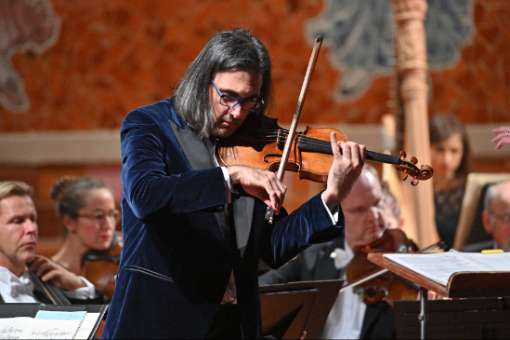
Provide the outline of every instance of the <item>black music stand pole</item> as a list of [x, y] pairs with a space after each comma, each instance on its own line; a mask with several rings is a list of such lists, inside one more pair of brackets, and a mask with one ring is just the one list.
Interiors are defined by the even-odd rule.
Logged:
[[418, 319], [420, 323], [420, 338], [421, 340], [425, 340], [426, 338], [427, 315], [427, 298], [428, 292], [426, 288], [420, 287], [419, 295], [420, 299], [420, 312], [418, 316]]

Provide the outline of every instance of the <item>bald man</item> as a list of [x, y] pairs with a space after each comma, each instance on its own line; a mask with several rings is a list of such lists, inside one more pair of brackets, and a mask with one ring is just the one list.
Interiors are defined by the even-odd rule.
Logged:
[[479, 242], [467, 246], [462, 250], [469, 251], [480, 251], [486, 249], [502, 249], [505, 251], [510, 251], [510, 181], [507, 181], [491, 185], [487, 191], [484, 200], [484, 209], [482, 213], [482, 220], [484, 229], [493, 239], [489, 241]]

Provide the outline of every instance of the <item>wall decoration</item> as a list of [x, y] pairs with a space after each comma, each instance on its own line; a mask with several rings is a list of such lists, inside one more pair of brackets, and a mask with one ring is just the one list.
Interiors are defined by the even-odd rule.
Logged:
[[[325, 4], [325, 10], [317, 17], [310, 20], [306, 28], [306, 34], [311, 42], [318, 33], [324, 36], [325, 44], [330, 48], [330, 62], [343, 72], [334, 96], [340, 101], [354, 100], [364, 93], [375, 77], [393, 73], [394, 55], [393, 37], [394, 27], [390, 0], [327, 0]], [[470, 40], [473, 34], [473, 0], [428, 0], [428, 9], [426, 19], [427, 45], [427, 55], [429, 68], [433, 69], [449, 67], [457, 62], [461, 48]]]
[[30, 101], [26, 93], [23, 80], [17, 72], [11, 60], [15, 53], [31, 52], [40, 55], [56, 42], [60, 27], [60, 20], [55, 14], [49, 0], [0, 0], [0, 105], [10, 111], [17, 112], [26, 112], [30, 106]]

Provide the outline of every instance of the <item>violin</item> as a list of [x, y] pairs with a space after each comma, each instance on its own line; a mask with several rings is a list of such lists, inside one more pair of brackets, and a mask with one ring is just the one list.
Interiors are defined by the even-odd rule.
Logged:
[[90, 251], [85, 254], [82, 259], [82, 265], [84, 269], [84, 276], [93, 283], [97, 290], [103, 294], [109, 301], [112, 298], [115, 286], [115, 276], [118, 270], [120, 260], [120, 256], [122, 248], [121, 236], [117, 233], [115, 233], [112, 243], [109, 249], [105, 251]]
[[353, 258], [346, 267], [346, 280], [349, 287], [353, 283], [358, 283], [355, 288], [361, 291], [364, 303], [369, 304], [373, 304], [383, 300], [391, 304], [396, 300], [416, 300], [419, 292], [419, 288], [411, 282], [397, 276], [386, 270], [382, 270], [376, 265], [372, 263], [367, 259], [367, 255], [372, 252], [393, 252], [405, 253], [418, 251], [417, 245], [411, 240], [406, 235], [401, 229], [386, 229], [381, 237], [370, 244], [353, 249], [354, 254]]
[[[215, 153], [221, 165], [225, 166], [242, 165], [265, 170], [276, 171], [280, 165], [283, 151], [289, 131], [278, 126], [276, 119], [261, 115], [252, 115], [236, 133], [229, 137], [220, 141]], [[330, 133], [335, 131], [338, 140], [347, 140], [345, 134], [338, 130], [330, 128], [307, 128], [302, 132], [298, 132], [290, 147], [289, 158], [285, 165], [285, 170], [297, 172], [300, 178], [322, 183], [326, 183], [329, 170], [333, 159], [330, 141]], [[411, 184], [416, 185], [419, 180], [425, 180], [431, 178], [434, 170], [428, 165], [422, 165], [419, 169], [416, 165], [418, 161], [414, 156], [410, 161], [406, 160], [406, 154], [402, 151], [398, 157], [367, 150], [365, 157], [369, 160], [385, 163], [393, 164], [402, 175], [403, 181], [408, 177], [412, 178]]]

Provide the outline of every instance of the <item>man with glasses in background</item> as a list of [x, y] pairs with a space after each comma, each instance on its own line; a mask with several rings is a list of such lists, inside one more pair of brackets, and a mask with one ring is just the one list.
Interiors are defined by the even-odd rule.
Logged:
[[[343, 223], [334, 220], [333, 213], [340, 210], [339, 202], [348, 193], [364, 162], [365, 147], [351, 142], [337, 142], [335, 134], [330, 137], [333, 156], [326, 189], [287, 216], [281, 207], [286, 188], [273, 172], [242, 166], [219, 166], [215, 153], [215, 143], [236, 133], [243, 134], [249, 120], [249, 130], [258, 130], [269, 101], [271, 82], [271, 67], [268, 52], [262, 43], [248, 31], [237, 29], [218, 33], [213, 36], [188, 68], [173, 97], [129, 112], [121, 125], [121, 146], [123, 194], [122, 209], [123, 247], [115, 291], [109, 310], [104, 334], [105, 338], [256, 338], [261, 336], [261, 320], [257, 281], [257, 268], [260, 259], [272, 267], [281, 265], [312, 243], [338, 237]], [[275, 215], [273, 224], [265, 222], [266, 209], [273, 211]]]
[[506, 181], [500, 183], [491, 185], [487, 190], [484, 199], [484, 209], [482, 212], [482, 221], [484, 229], [492, 238], [492, 240], [474, 243], [465, 247], [463, 250], [474, 252], [489, 249], [501, 249], [505, 251], [510, 251], [510, 181]]
[[[349, 263], [355, 256], [356, 249], [381, 239], [386, 229], [391, 228], [400, 228], [402, 222], [398, 203], [389, 191], [381, 186], [376, 169], [366, 163], [360, 175], [353, 185], [352, 189], [342, 202], [345, 227], [343, 237], [327, 242], [311, 246], [294, 259], [278, 269], [269, 271], [259, 277], [259, 284], [264, 285], [277, 284], [290, 282], [341, 279], [346, 280], [346, 269]], [[358, 288], [347, 288], [337, 295], [323, 328], [321, 338], [326, 339], [394, 339], [396, 335], [395, 330], [395, 317], [392, 309], [388, 303], [383, 300], [372, 304], [363, 303], [362, 291]]]
[[94, 286], [84, 278], [72, 273], [60, 265], [42, 256], [36, 254], [38, 236], [37, 213], [32, 198], [32, 188], [24, 182], [8, 181], [0, 181], [0, 299], [2, 303], [33, 303], [38, 302], [50, 304], [77, 303], [94, 303], [97, 296]]

